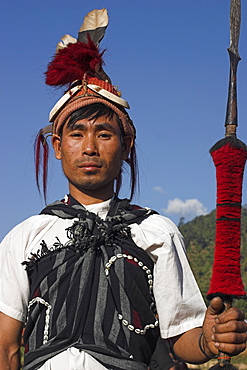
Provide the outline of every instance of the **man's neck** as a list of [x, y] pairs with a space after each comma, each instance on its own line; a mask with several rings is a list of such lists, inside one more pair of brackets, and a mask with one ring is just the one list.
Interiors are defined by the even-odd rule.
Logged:
[[76, 188], [70, 185], [69, 186], [70, 195], [80, 203], [84, 205], [90, 205], [100, 203], [110, 199], [113, 197], [114, 193], [113, 189], [110, 191], [104, 192], [100, 192], [97, 188], [96, 190], [84, 191], [83, 192]]

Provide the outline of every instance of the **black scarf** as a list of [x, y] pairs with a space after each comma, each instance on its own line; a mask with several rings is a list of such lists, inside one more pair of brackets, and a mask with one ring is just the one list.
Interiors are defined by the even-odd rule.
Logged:
[[67, 230], [68, 240], [63, 246], [59, 240], [52, 246], [47, 246], [44, 240], [39, 251], [28, 260], [24, 262], [29, 277], [31, 292], [28, 317], [25, 333], [25, 339], [27, 351], [24, 369], [37, 369], [48, 359], [72, 346], [85, 351], [92, 355], [107, 368], [116, 370], [125, 369], [137, 370], [146, 369], [155, 348], [156, 341], [159, 335], [158, 323], [156, 317], [155, 304], [152, 293], [153, 262], [146, 252], [136, 246], [131, 237], [129, 225], [133, 223], [139, 223], [154, 212], [146, 209], [137, 209], [129, 204], [129, 200], [120, 200], [116, 198], [112, 201], [111, 206], [105, 221], [100, 218], [95, 214], [88, 211], [70, 196], [70, 205], [60, 202], [56, 202], [43, 210], [40, 214], [48, 214], [64, 218], [75, 219], [74, 223]]

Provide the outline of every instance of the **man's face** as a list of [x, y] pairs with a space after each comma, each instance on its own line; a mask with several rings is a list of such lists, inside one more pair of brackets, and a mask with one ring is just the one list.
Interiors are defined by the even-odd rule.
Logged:
[[70, 128], [66, 123], [63, 129], [61, 137], [53, 135], [53, 144], [56, 158], [61, 159], [63, 171], [69, 182], [70, 193], [78, 199], [81, 193], [91, 194], [98, 199], [108, 199], [113, 195], [114, 181], [120, 171], [122, 160], [127, 159], [131, 142], [130, 138], [124, 137], [121, 141], [121, 133], [115, 113], [112, 118], [104, 116], [98, 118], [94, 120], [84, 119], [78, 121]]

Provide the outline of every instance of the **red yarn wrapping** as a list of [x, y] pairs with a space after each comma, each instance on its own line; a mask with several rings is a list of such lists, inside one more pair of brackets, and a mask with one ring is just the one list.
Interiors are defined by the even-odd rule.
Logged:
[[247, 157], [247, 152], [246, 148], [232, 146], [228, 141], [227, 144], [211, 152], [212, 157], [216, 168], [217, 194], [216, 221], [216, 231], [214, 261], [212, 276], [210, 284], [210, 288], [207, 294], [207, 298], [211, 299], [216, 296], [236, 298], [241, 298], [246, 296], [246, 294], [241, 277], [240, 266], [241, 220], [241, 211], [242, 189], [243, 175], [245, 164]]
[[[40, 168], [42, 168], [42, 188], [45, 201], [46, 201], [47, 189], [47, 181], [48, 165], [49, 149], [48, 144], [45, 138], [41, 132], [42, 131], [40, 131], [36, 138], [35, 145], [35, 166], [36, 178], [36, 182], [39, 192], [41, 192], [40, 187]], [[41, 148], [43, 148], [43, 156], [41, 156]]]
[[96, 65], [102, 66], [103, 62], [102, 57], [103, 53], [99, 53], [99, 49], [89, 38], [88, 43], [84, 43], [78, 42], [73, 44], [69, 44], [66, 48], [58, 50], [53, 59], [48, 66], [46, 74], [46, 84], [54, 86], [63, 85], [69, 84], [76, 80], [82, 80], [86, 72], [89, 75], [95, 75], [95, 69]]

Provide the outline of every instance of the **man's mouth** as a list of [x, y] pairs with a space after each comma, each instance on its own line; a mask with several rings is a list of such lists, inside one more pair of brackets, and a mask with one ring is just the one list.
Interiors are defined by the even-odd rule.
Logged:
[[81, 164], [80, 163], [79, 168], [88, 169], [95, 169], [103, 167], [99, 164], [94, 162], [85, 162]]

